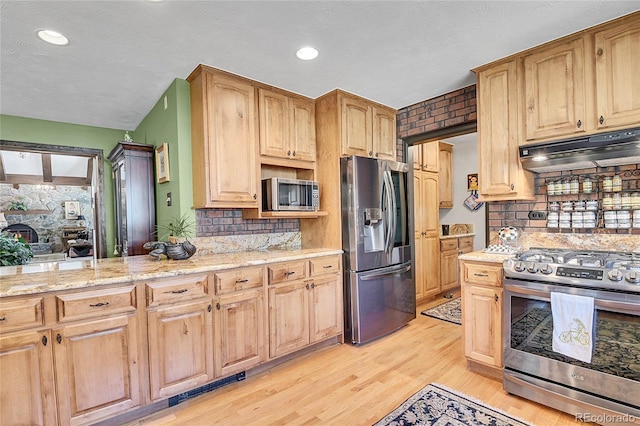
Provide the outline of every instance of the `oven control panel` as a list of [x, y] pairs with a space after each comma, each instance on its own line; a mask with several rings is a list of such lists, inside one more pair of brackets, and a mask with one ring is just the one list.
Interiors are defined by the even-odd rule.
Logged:
[[556, 275], [560, 276], [583, 279], [599, 280], [603, 280], [604, 273], [603, 270], [594, 270], [575, 268], [558, 266], [557, 269]]

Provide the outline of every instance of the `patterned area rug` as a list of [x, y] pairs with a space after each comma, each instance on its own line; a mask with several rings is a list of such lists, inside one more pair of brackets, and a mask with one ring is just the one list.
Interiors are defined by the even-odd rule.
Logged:
[[461, 301], [460, 297], [459, 297], [452, 300], [432, 308], [426, 310], [421, 313], [423, 315], [432, 317], [460, 325], [462, 323], [461, 316]]
[[490, 407], [479, 401], [439, 384], [430, 384], [412, 396], [392, 412], [376, 423], [374, 426], [422, 425], [427, 426], [466, 426], [470, 425], [495, 426], [532, 426], [532, 425], [494, 408]]

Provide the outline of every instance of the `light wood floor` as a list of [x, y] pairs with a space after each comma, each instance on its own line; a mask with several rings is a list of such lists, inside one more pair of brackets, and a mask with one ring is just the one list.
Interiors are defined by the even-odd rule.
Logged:
[[[416, 319], [399, 331], [359, 348], [348, 344], [330, 346], [287, 362], [271, 369], [156, 413], [131, 424], [144, 426], [165, 425], [353, 425], [371, 425], [394, 409], [410, 396], [430, 383], [439, 383], [456, 390], [539, 426], [561, 426], [579, 424], [571, 416], [507, 394], [499, 382], [468, 371], [462, 353], [460, 326], [418, 314]], [[441, 298], [419, 307], [419, 311], [447, 301]]]

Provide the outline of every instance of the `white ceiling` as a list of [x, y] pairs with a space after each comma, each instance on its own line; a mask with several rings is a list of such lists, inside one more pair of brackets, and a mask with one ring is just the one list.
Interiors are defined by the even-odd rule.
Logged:
[[[0, 1], [0, 113], [5, 114], [133, 131], [176, 77], [185, 79], [200, 62], [314, 98], [338, 87], [395, 108], [401, 108], [474, 83], [475, 77], [470, 69], [522, 50], [640, 9], [640, 1], [255, 1]], [[36, 30], [43, 28], [59, 30], [71, 39], [67, 47], [47, 45], [36, 38]], [[294, 51], [306, 43], [318, 47], [320, 55], [316, 61], [302, 62], [294, 57]]]

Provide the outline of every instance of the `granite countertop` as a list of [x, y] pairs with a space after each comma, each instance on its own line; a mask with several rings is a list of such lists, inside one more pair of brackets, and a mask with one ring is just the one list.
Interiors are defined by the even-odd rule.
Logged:
[[440, 235], [440, 239], [448, 239], [466, 237], [471, 236], [475, 236], [475, 233], [462, 233], [460, 234]]
[[197, 255], [185, 260], [156, 260], [148, 255], [90, 260], [52, 262], [14, 266], [0, 267], [0, 297], [34, 294], [112, 284], [126, 283], [136, 280], [146, 280], [195, 273], [203, 273], [239, 267], [253, 266], [276, 262], [310, 258], [329, 255], [342, 254], [342, 249], [296, 249], [287, 250], [252, 251], [216, 254]]
[[488, 253], [483, 251], [474, 251], [466, 254], [462, 254], [457, 258], [460, 260], [478, 261], [490, 263], [495, 263], [502, 264], [506, 259], [511, 258], [515, 256], [515, 254], [492, 253]]

